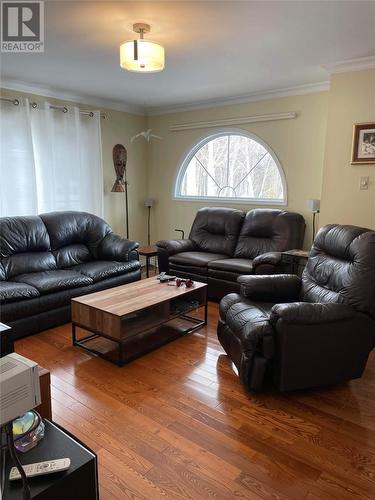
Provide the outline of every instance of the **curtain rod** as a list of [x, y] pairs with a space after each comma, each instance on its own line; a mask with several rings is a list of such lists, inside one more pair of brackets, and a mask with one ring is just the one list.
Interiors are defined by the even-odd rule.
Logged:
[[240, 117], [207, 121], [196, 122], [186, 123], [171, 125], [169, 128], [170, 131], [180, 131], [214, 127], [228, 126], [271, 121], [290, 119], [295, 119], [297, 116], [297, 112], [285, 112], [281, 113], [276, 113], [261, 115], [256, 115], [244, 117]]
[[[3, 101], [11, 103], [17, 107], [20, 103], [19, 99], [15, 98], [12, 98], [0, 97], [0, 101]], [[64, 112], [62, 113], [67, 113], [68, 111], [68, 107], [64, 106], [50, 105], [49, 107], [52, 109], [58, 110]], [[95, 115], [92, 111], [84, 110], [79, 110], [79, 113], [85, 115], [92, 117]], [[35, 102], [30, 102], [30, 106], [34, 109], [38, 107], [38, 104], [34, 101]], [[106, 114], [104, 113], [100, 113], [100, 117], [102, 118], [106, 118]]]

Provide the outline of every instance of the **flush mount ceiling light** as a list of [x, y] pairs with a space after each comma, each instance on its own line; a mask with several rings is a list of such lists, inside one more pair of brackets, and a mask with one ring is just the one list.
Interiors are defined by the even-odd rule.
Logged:
[[120, 67], [129, 71], [146, 73], [162, 71], [165, 66], [164, 48], [157, 43], [144, 39], [144, 34], [150, 32], [150, 25], [142, 23], [137, 23], [133, 25], [133, 31], [140, 34], [140, 40], [125, 41], [120, 47]]

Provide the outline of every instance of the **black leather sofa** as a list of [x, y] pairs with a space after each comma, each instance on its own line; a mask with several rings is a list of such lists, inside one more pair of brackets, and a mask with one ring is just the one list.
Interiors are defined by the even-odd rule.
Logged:
[[220, 319], [218, 325], [218, 338], [225, 351], [236, 366], [241, 380], [248, 390], [260, 390], [264, 380], [270, 377], [278, 389], [283, 391], [335, 384], [361, 377], [370, 352], [375, 344], [375, 231], [351, 226], [329, 225], [321, 229], [315, 239], [302, 279], [294, 275], [256, 276], [243, 276], [239, 278], [241, 289], [240, 294], [230, 294], [223, 298], [220, 304]]
[[197, 213], [188, 239], [178, 240], [165, 240], [157, 242], [159, 269], [177, 276], [208, 283], [208, 294], [211, 299], [221, 299], [225, 294], [239, 290], [240, 286], [237, 282], [237, 278], [241, 275], [252, 274], [271, 274], [278, 272], [281, 259], [281, 252], [292, 248], [301, 248], [303, 241], [305, 229], [305, 221], [300, 214], [273, 209], [255, 209], [246, 213], [239, 210], [228, 208], [202, 208]]
[[91, 214], [80, 212], [56, 212], [35, 216], [0, 218], [0, 320], [12, 327], [14, 339], [34, 333], [70, 321], [70, 298], [131, 282], [140, 279], [140, 266], [137, 249], [138, 243], [124, 239], [114, 234], [110, 226], [102, 219]]

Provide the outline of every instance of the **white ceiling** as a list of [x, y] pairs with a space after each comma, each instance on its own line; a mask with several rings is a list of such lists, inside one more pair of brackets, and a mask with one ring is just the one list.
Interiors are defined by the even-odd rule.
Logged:
[[[2, 54], [1, 76], [5, 87], [9, 81], [16, 81], [75, 94], [108, 99], [153, 110], [242, 96], [259, 92], [328, 81], [328, 74], [324, 66], [340, 61], [375, 56], [375, 1], [226, 1], [144, 1], [131, 2], [91, 1], [45, 1], [46, 15], [45, 53], [41, 54]], [[139, 21], [151, 23], [152, 31], [148, 37], [164, 45], [166, 50], [166, 70], [156, 74], [134, 74], [119, 68], [119, 44], [125, 40], [134, 38], [130, 26]]]

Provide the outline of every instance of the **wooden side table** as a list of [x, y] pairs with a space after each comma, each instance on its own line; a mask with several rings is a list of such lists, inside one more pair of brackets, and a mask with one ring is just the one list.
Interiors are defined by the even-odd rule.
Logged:
[[40, 366], [39, 367], [39, 376], [40, 384], [41, 400], [41, 404], [35, 408], [42, 417], [51, 420], [52, 418], [51, 398], [50, 383], [50, 372], [46, 369]]
[[157, 247], [155, 246], [142, 246], [138, 248], [138, 254], [146, 257], [146, 277], [149, 278], [150, 262], [150, 258], [152, 257], [156, 257], [157, 255]]
[[283, 271], [289, 272], [293, 274], [301, 275], [309, 257], [309, 253], [310, 252], [298, 249], [293, 249], [281, 253], [281, 262]]

